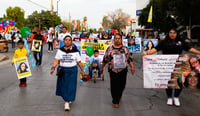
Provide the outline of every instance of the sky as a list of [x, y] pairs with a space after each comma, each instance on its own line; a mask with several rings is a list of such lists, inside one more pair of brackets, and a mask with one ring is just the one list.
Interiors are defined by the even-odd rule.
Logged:
[[[114, 11], [119, 8], [123, 10], [123, 11], [131, 16], [131, 18], [135, 18], [136, 16], [136, 0], [59, 0], [53, 0], [54, 6], [54, 11], [57, 11], [57, 1], [59, 1], [58, 4], [58, 13], [62, 20], [69, 20], [69, 14], [70, 12], [71, 20], [83, 20], [83, 16], [87, 16], [88, 20], [88, 24], [90, 28], [97, 28], [101, 27], [101, 24], [103, 16]], [[24, 9], [25, 13], [25, 18], [29, 15], [31, 15], [33, 11], [38, 11], [50, 9], [50, 0], [1, 0], [0, 7], [0, 17], [4, 17], [2, 15], [6, 13], [6, 9], [10, 6], [15, 7], [13, 6], [18, 6]], [[32, 1], [43, 6], [43, 7], [38, 6], [30, 2], [31, 1]]]

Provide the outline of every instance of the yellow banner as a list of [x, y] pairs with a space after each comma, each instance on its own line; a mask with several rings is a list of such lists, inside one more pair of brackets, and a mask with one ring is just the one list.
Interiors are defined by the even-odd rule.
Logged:
[[18, 74], [19, 79], [21, 77], [32, 75], [31, 74], [31, 72], [25, 72], [27, 73]]
[[14, 63], [18, 63], [27, 61], [28, 60], [27, 57], [23, 57], [22, 59], [16, 59], [15, 58]]
[[86, 42], [82, 42], [81, 45], [81, 49], [84, 50], [89, 46], [91, 46], [95, 49], [93, 50], [106, 51], [106, 44], [104, 43], [100, 43]]

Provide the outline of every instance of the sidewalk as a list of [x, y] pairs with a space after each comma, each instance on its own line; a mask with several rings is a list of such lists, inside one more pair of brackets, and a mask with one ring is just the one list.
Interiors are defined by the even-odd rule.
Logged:
[[0, 54], [0, 62], [4, 61], [5, 60], [9, 58], [5, 55], [1, 53]]

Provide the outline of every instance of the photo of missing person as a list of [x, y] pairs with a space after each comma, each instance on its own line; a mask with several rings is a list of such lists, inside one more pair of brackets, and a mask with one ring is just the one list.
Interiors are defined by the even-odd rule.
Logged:
[[148, 51], [154, 48], [155, 48], [154, 45], [154, 44], [151, 40], [149, 41], [148, 41], [147, 45], [144, 47], [144, 51]]
[[123, 54], [114, 54], [114, 68], [116, 69], [121, 68], [125, 68], [126, 66], [125, 59], [125, 55]]
[[136, 39], [130, 38], [132, 39], [128, 39], [128, 46], [135, 46], [136, 45], [135, 40]]
[[[143, 52], [147, 52], [154, 48], [158, 45], [158, 39], [144, 39], [143, 46]], [[156, 52], [155, 54], [157, 54]]]
[[39, 49], [40, 45], [40, 42], [34, 42], [34, 47], [35, 49]]
[[32, 49], [32, 51], [35, 51], [40, 52], [41, 48], [42, 41], [40, 40], [33, 40]]
[[19, 74], [23, 73], [28, 72], [28, 67], [26, 63], [25, 62], [21, 62], [23, 63], [20, 63], [17, 69], [18, 74]]
[[196, 89], [200, 89], [200, 74], [198, 70], [194, 69], [193, 70], [192, 69], [186, 77], [183, 84], [185, 88]]

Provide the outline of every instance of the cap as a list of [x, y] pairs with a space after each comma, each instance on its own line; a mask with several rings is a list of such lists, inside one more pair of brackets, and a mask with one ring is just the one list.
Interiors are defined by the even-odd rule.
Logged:
[[37, 29], [37, 32], [40, 32], [40, 29]]

